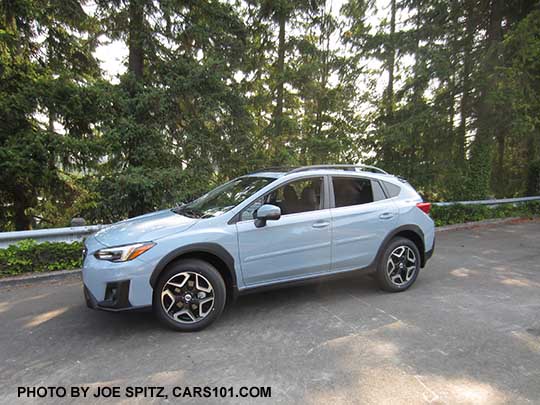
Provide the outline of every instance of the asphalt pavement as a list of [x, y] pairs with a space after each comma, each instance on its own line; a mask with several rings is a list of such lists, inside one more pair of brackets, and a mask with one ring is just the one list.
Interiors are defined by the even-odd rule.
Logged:
[[[522, 223], [438, 233], [435, 254], [412, 288], [403, 293], [392, 294], [379, 291], [373, 278], [359, 274], [338, 280], [244, 296], [227, 308], [222, 318], [209, 328], [198, 333], [184, 334], [164, 329], [150, 312], [123, 313], [98, 312], [85, 308], [80, 281], [54, 281], [0, 289], [0, 403], [71, 403], [70, 397], [18, 398], [19, 387], [90, 387], [89, 397], [76, 403], [107, 403], [111, 400], [92, 397], [98, 389], [118, 387], [122, 395], [113, 401], [121, 403], [265, 403], [326, 404], [330, 403], [393, 404], [440, 403], [503, 404], [540, 403], [540, 221]], [[173, 396], [173, 387], [232, 387], [233, 397], [188, 399]], [[146, 391], [146, 397], [127, 398], [127, 387], [163, 386], [166, 398], [154, 398]], [[241, 387], [271, 387], [271, 398], [236, 398]]]

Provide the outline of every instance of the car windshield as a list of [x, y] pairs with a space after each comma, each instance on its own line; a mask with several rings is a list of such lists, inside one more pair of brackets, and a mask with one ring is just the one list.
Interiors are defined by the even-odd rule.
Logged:
[[193, 201], [173, 208], [173, 212], [183, 215], [196, 218], [206, 218], [218, 216], [230, 210], [276, 179], [273, 178], [248, 176], [235, 179], [214, 189]]

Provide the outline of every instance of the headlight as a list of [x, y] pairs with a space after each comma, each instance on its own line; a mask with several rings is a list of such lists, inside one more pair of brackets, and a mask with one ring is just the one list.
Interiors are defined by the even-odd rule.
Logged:
[[107, 260], [113, 262], [122, 262], [129, 261], [134, 259], [153, 247], [156, 244], [152, 242], [145, 242], [143, 243], [139, 243], [108, 248], [98, 250], [94, 254], [95, 257], [100, 260]]

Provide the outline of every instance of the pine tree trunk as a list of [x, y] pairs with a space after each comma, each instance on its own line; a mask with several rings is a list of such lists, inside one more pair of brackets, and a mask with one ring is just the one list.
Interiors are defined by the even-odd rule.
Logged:
[[471, 114], [470, 98], [471, 84], [472, 56], [472, 50], [474, 38], [474, 31], [475, 27], [474, 18], [474, 12], [471, 4], [466, 10], [466, 29], [463, 53], [463, 67], [462, 90], [462, 95], [460, 105], [460, 117], [457, 140], [457, 162], [462, 168], [465, 164], [466, 160], [467, 124], [467, 120]]
[[388, 77], [388, 82], [386, 90], [386, 115], [390, 120], [393, 115], [394, 93], [394, 82], [395, 60], [395, 49], [394, 42], [396, 19], [396, 0], [391, 0], [391, 10], [390, 33], [390, 43], [388, 51], [388, 59], [387, 63]]
[[129, 50], [128, 65], [128, 69], [135, 77], [138, 81], [143, 79], [144, 63], [143, 35], [142, 31], [144, 24], [144, 5], [143, 0], [131, 0], [129, 4], [129, 33], [128, 46]]
[[14, 223], [16, 231], [29, 230], [31, 229], [31, 217], [26, 214], [26, 209], [30, 206], [26, 200], [24, 190], [22, 186], [16, 185], [14, 195]]
[[505, 143], [505, 136], [499, 136], [496, 138], [497, 146], [497, 154], [496, 158], [495, 167], [493, 171], [492, 186], [494, 190], [497, 197], [510, 197], [505, 195], [505, 190], [506, 186], [505, 182], [500, 181], [504, 178], [504, 165]]
[[[285, 44], [286, 16], [285, 12], [281, 10], [279, 17], [278, 51], [278, 57], [276, 66], [277, 70], [276, 100], [276, 105], [274, 115], [275, 142], [283, 135], [282, 132], [284, 96], [284, 76], [285, 54]], [[276, 142], [275, 146], [277, 146]]]
[[[388, 76], [388, 82], [384, 96], [384, 122], [386, 126], [390, 126], [393, 120], [394, 98], [394, 82], [395, 60], [395, 48], [394, 41], [395, 43], [396, 13], [396, 0], [391, 0], [390, 38], [387, 47], [387, 59], [386, 64]], [[382, 159], [387, 164], [392, 162], [392, 147], [389, 143], [388, 140], [383, 138], [381, 151]]]
[[[326, 1], [322, 9], [321, 22], [322, 20], [320, 38], [319, 43], [322, 50], [322, 58], [321, 63], [322, 65], [320, 79], [320, 88], [323, 93], [325, 93], [329, 77], [329, 71], [330, 69], [329, 64], [330, 42], [331, 30], [329, 26], [329, 17], [326, 13]], [[323, 111], [324, 107], [322, 97], [317, 97], [315, 101], [316, 105], [316, 130], [315, 134], [318, 138], [321, 136], [323, 124]], [[318, 163], [325, 163], [322, 159]]]
[[535, 133], [531, 133], [527, 139], [526, 145], [527, 147], [526, 151], [527, 161], [527, 173], [526, 196], [534, 196], [540, 194], [540, 159], [538, 158], [537, 145], [537, 139], [540, 139], [540, 129]]
[[[30, 230], [31, 226], [31, 217], [26, 215], [26, 209], [30, 207], [25, 197], [24, 187], [20, 182], [19, 184], [15, 183], [11, 191], [12, 195], [10, 199], [13, 203], [13, 216], [12, 218], [16, 231]], [[17, 20], [15, 10], [15, 5], [10, 1], [8, 1], [3, 4], [3, 10], [5, 13], [5, 30], [15, 39], [19, 39], [19, 32], [17, 24]], [[13, 41], [15, 45], [12, 47], [5, 43], [0, 43], [0, 50], [4, 47], [11, 57], [15, 57], [17, 48], [19, 48], [17, 41]], [[14, 179], [14, 183], [18, 180]]]
[[[137, 98], [138, 87], [136, 83], [141, 83], [144, 76], [144, 38], [143, 34], [144, 20], [144, 0], [130, 0], [128, 9], [129, 15], [129, 21], [128, 44], [129, 51], [128, 62], [128, 71], [132, 74], [135, 79], [135, 83], [130, 83], [129, 90], [131, 98]], [[144, 213], [144, 202], [141, 196], [132, 196], [128, 211], [128, 217], [133, 217], [138, 216]], [[130, 153], [129, 150], [126, 154], [126, 158], [128, 166], [140, 166], [140, 156], [136, 153]], [[137, 124], [143, 125], [144, 119], [136, 111], [134, 119]]]
[[471, 148], [470, 177], [471, 183], [469, 189], [472, 198], [485, 198], [490, 194], [492, 175], [492, 145], [498, 129], [494, 123], [496, 113], [490, 104], [489, 99], [490, 92], [496, 88], [496, 83], [493, 75], [499, 62], [498, 45], [502, 40], [502, 8], [503, 4], [502, 0], [494, 0], [491, 2], [489, 22], [486, 38], [486, 56], [484, 63], [483, 81], [480, 87], [480, 98], [478, 106], [478, 130], [475, 139]]

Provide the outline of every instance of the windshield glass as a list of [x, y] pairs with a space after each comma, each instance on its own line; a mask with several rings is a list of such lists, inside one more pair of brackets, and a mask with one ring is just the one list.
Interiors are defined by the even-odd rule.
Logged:
[[187, 216], [197, 218], [206, 218], [220, 215], [230, 210], [261, 189], [275, 180], [274, 178], [260, 177], [242, 177], [231, 181], [214, 189], [193, 201], [182, 205], [173, 209], [173, 212]]

